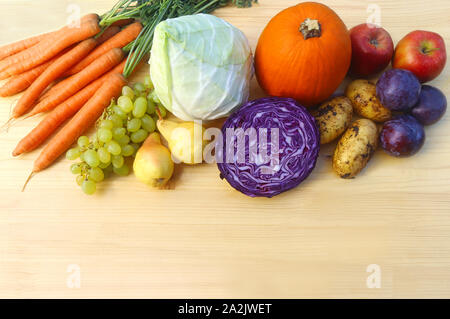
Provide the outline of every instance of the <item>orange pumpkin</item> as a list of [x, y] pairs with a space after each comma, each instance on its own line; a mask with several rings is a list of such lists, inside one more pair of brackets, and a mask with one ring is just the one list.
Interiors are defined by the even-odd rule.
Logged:
[[292, 7], [285, 9], [272, 18], [260, 36], [255, 54], [255, 62], [256, 74], [259, 84], [269, 95], [294, 98], [306, 106], [313, 106], [325, 100], [331, 96], [346, 76], [351, 60], [351, 42], [348, 30], [343, 22], [335, 12], [323, 4], [312, 2], [304, 2]]

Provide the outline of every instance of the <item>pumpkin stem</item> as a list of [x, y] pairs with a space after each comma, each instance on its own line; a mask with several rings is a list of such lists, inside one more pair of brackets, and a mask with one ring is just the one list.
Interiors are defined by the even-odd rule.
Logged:
[[321, 35], [321, 26], [318, 20], [314, 20], [308, 18], [304, 20], [300, 26], [299, 31], [302, 33], [305, 40], [315, 37], [320, 37]]

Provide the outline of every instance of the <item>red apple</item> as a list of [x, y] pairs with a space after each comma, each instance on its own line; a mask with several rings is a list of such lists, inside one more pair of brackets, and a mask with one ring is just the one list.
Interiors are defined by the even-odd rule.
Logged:
[[388, 32], [384, 29], [375, 25], [364, 23], [351, 28], [350, 33], [352, 48], [352, 59], [350, 71], [353, 75], [361, 77], [366, 77], [377, 73], [385, 69], [391, 61], [394, 50], [393, 42], [391, 37]]
[[438, 34], [433, 32], [417, 30], [410, 33], [400, 40], [396, 47], [393, 62], [393, 67], [396, 68], [406, 69], [414, 73], [421, 82], [426, 82], [435, 78], [440, 74], [444, 67], [446, 62], [446, 50], [443, 38]]

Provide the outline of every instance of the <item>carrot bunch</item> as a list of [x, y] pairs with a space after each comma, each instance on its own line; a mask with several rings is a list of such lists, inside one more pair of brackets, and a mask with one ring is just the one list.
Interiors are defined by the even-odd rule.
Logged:
[[100, 28], [98, 14], [89, 14], [81, 17], [79, 27], [65, 26], [58, 30], [33, 37], [0, 47], [0, 79], [10, 78], [0, 89], [0, 96], [5, 97], [25, 91], [13, 108], [11, 120], [26, 115], [28, 117], [45, 112], [49, 112], [37, 126], [20, 141], [13, 152], [13, 157], [31, 151], [44, 143], [63, 123], [72, 118], [49, 142], [36, 160], [33, 172], [40, 171], [50, 165], [75, 142], [77, 138], [93, 124], [109, 104], [111, 99], [117, 97], [126, 83], [123, 73], [127, 53], [123, 48], [137, 38], [142, 29], [141, 23], [128, 19], [120, 20], [108, 26]]

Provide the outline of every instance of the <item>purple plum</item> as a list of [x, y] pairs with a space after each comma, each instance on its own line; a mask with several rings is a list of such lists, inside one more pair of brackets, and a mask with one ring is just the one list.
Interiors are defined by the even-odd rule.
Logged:
[[408, 111], [415, 106], [419, 99], [419, 95], [421, 90], [421, 85], [419, 81], [413, 73], [407, 70], [399, 69], [392, 69], [383, 73], [376, 84], [376, 92], [378, 97], [383, 105], [393, 111], [399, 111], [404, 112]]
[[384, 123], [380, 135], [380, 143], [383, 149], [390, 155], [398, 157], [404, 157], [411, 156], [418, 152], [423, 145], [425, 140], [425, 133], [422, 125], [411, 115], [399, 115]]
[[445, 95], [438, 89], [429, 85], [423, 85], [421, 91], [417, 105], [411, 110], [411, 114], [423, 125], [428, 125], [436, 123], [444, 114], [446, 110], [447, 106], [447, 101]]

